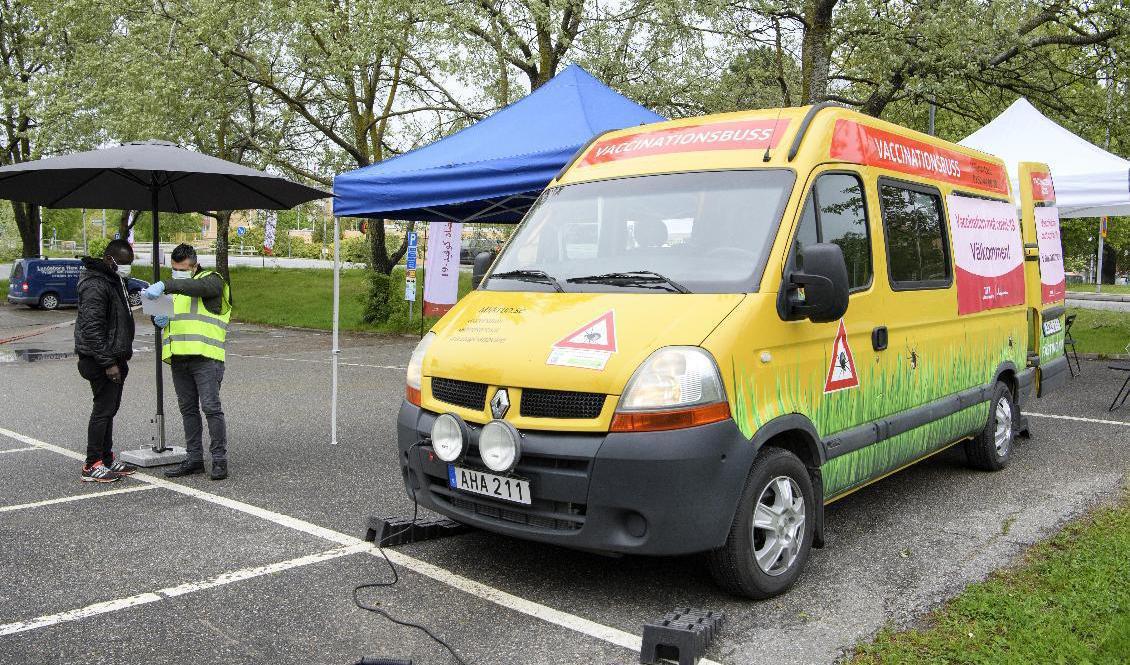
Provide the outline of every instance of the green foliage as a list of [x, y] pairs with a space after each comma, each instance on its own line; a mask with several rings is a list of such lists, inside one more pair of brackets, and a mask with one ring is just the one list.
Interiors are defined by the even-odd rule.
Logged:
[[362, 319], [365, 323], [374, 324], [384, 323], [388, 320], [391, 313], [391, 305], [390, 276], [377, 271], [367, 271], [369, 282], [369, 288], [364, 297], [365, 310]]
[[893, 663], [1077, 663], [1110, 664], [1123, 663], [1130, 650], [1130, 583], [1126, 575], [1126, 563], [1130, 558], [1130, 497], [1125, 496], [1116, 506], [1100, 508], [1067, 526], [1054, 537], [1031, 548], [1020, 563], [966, 589], [960, 595], [927, 617], [924, 627], [901, 632], [885, 629], [872, 642], [858, 645], [853, 664]]
[[104, 239], [100, 237], [89, 238], [88, 243], [88, 249], [87, 256], [100, 257], [104, 254], [106, 247], [112, 239], [108, 238]]

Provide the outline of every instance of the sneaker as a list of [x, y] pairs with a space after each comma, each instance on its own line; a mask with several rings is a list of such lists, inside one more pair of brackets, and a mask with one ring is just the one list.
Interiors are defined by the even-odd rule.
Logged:
[[120, 481], [123, 476], [106, 467], [100, 460], [92, 465], [83, 467], [80, 479], [84, 482], [90, 482], [107, 483]]
[[173, 478], [203, 473], [205, 469], [202, 462], [188, 462], [186, 461], [164, 472], [164, 477]]
[[210, 475], [210, 479], [215, 481], [226, 479], [228, 476], [227, 465], [226, 461], [222, 462], [213, 462]]
[[121, 475], [126, 476], [134, 474], [139, 469], [135, 466], [118, 459], [116, 455], [113, 455], [113, 461], [109, 468], [111, 471]]

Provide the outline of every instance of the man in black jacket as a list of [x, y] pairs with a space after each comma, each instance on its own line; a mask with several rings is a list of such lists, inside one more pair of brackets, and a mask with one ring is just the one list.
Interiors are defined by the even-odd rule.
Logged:
[[74, 335], [79, 374], [90, 383], [93, 395], [93, 406], [88, 425], [86, 459], [81, 475], [83, 482], [113, 482], [136, 471], [135, 467], [113, 459], [113, 420], [120, 406], [124, 382], [128, 373], [128, 362], [132, 356], [135, 325], [129, 305], [126, 284], [133, 259], [133, 250], [127, 242], [119, 239], [109, 242], [101, 259], [83, 257], [83, 270], [78, 283], [79, 305]]

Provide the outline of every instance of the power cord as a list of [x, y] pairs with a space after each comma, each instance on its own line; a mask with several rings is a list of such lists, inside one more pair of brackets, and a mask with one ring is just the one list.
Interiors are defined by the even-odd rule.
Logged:
[[[383, 545], [395, 537], [410, 530], [415, 525], [418, 515], [418, 505], [415, 488], [411, 493], [413, 504], [413, 516], [410, 524], [395, 532], [385, 536], [375, 543], [378, 551], [392, 573], [391, 581], [372, 582], [359, 585], [354, 588], [352, 593], [353, 601], [358, 608], [379, 614], [391, 622], [398, 625], [417, 629], [423, 632], [434, 641], [446, 649], [460, 665], [469, 665], [466, 661], [445, 641], [431, 632], [428, 628], [422, 625], [398, 619], [380, 607], [367, 605], [362, 602], [358, 596], [359, 592], [366, 589], [391, 587], [397, 584], [399, 580], [397, 569], [384, 551]], [[417, 442], [409, 448], [409, 454], [423, 442]]]

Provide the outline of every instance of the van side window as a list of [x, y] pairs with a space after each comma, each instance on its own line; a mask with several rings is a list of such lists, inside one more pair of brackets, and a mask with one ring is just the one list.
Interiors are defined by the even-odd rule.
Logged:
[[880, 197], [886, 236], [887, 250], [891, 284], [894, 288], [910, 289], [948, 286], [951, 280], [947, 243], [940, 195], [934, 190], [907, 185], [880, 182]]
[[872, 280], [872, 268], [870, 242], [862, 184], [856, 176], [842, 173], [828, 173], [818, 177], [806, 201], [798, 229], [794, 247], [796, 267], [803, 270], [803, 249], [805, 245], [818, 242], [833, 243], [841, 246], [848, 271], [850, 289], [855, 290], [867, 287]]

